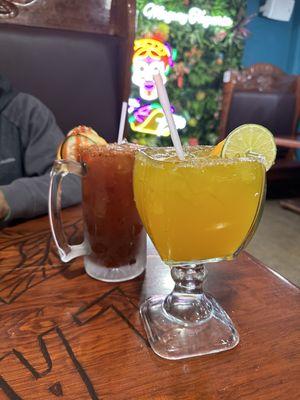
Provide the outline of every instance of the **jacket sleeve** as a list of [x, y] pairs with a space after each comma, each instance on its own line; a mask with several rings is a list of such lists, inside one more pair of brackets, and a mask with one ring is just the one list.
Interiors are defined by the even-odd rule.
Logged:
[[[19, 94], [15, 100], [10, 104], [10, 112], [20, 132], [20, 136], [23, 150], [23, 161], [24, 177], [15, 180], [8, 185], [0, 186], [0, 190], [2, 190], [10, 208], [9, 220], [20, 218], [30, 218], [47, 213], [48, 196], [50, 177], [50, 172], [53, 162], [56, 157], [57, 148], [64, 138], [62, 133], [56, 123], [54, 116], [47, 107], [34, 97], [24, 94]], [[81, 200], [81, 191], [78, 177], [73, 176], [69, 176], [64, 179], [62, 206], [65, 207], [79, 203]]]

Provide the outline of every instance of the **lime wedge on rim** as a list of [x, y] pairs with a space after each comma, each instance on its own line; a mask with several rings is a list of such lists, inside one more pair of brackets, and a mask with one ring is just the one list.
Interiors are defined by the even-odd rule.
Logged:
[[235, 129], [227, 136], [225, 140], [217, 145], [219, 151], [222, 158], [233, 158], [253, 156], [261, 156], [266, 169], [269, 170], [274, 163], [277, 150], [273, 135], [268, 129], [260, 125], [254, 124], [244, 124]]

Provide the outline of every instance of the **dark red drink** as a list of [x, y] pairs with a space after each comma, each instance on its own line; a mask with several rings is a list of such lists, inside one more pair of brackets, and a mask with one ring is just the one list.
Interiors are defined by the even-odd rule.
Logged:
[[91, 251], [88, 260], [94, 267], [119, 268], [130, 272], [130, 267], [133, 269], [141, 265], [145, 266], [145, 232], [134, 202], [132, 178], [136, 146], [130, 145], [123, 145], [112, 144], [103, 146], [92, 146], [82, 151], [81, 157], [86, 171], [82, 181], [84, 222], [86, 239], [89, 243]]

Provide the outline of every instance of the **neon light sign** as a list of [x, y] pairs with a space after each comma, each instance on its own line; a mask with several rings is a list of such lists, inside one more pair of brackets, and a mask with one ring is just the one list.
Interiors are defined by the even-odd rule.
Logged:
[[133, 69], [132, 82], [139, 87], [140, 97], [145, 100], [150, 101], [157, 99], [158, 96], [153, 78], [153, 74], [159, 71], [163, 79], [163, 83], [165, 84], [167, 80], [166, 76], [174, 64], [174, 60], [175, 52], [173, 51], [168, 43], [163, 43], [156, 39], [144, 38], [135, 40], [134, 45], [134, 52], [132, 68]]
[[165, 6], [152, 3], [147, 3], [143, 9], [143, 14], [146, 18], [151, 19], [162, 21], [168, 24], [176, 22], [182, 25], [186, 25], [188, 23], [192, 25], [198, 24], [203, 26], [205, 28], [212, 26], [230, 27], [233, 25], [233, 21], [230, 17], [224, 16], [209, 16], [206, 11], [201, 9], [197, 7], [192, 7], [188, 13], [179, 12], [171, 11], [166, 10]]
[[[134, 45], [134, 52], [132, 68], [132, 81], [139, 89], [139, 99], [133, 98], [129, 99], [129, 104], [128, 113], [130, 114], [129, 121], [132, 130], [143, 133], [154, 134], [158, 136], [169, 136], [170, 134], [167, 122], [164, 113], [160, 104], [152, 101], [157, 99], [158, 95], [153, 77], [153, 75], [159, 71], [162, 77], [164, 85], [167, 81], [167, 76], [170, 70], [174, 65], [174, 61], [176, 57], [176, 50], [172, 50], [169, 44], [153, 38], [144, 38], [135, 40]], [[174, 119], [177, 129], [183, 129], [186, 125], [186, 121], [184, 117], [175, 114], [173, 108], [172, 110]]]

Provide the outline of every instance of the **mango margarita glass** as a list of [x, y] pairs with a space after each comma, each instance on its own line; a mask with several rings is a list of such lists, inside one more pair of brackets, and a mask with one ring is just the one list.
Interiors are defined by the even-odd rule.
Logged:
[[171, 265], [213, 261], [224, 259], [231, 259], [248, 238], [254, 224], [264, 196], [265, 176], [265, 167], [260, 159], [248, 157], [231, 159], [224, 159], [210, 156], [211, 148], [207, 147], [185, 148], [185, 161], [179, 161], [173, 148], [153, 148], [147, 149], [137, 154], [134, 173], [134, 185], [135, 199], [139, 213], [149, 235], [164, 262]]
[[239, 335], [230, 318], [213, 297], [203, 291], [203, 286], [206, 276], [206, 269], [204, 263], [232, 259], [243, 247], [252, 234], [259, 216], [264, 197], [265, 177], [264, 157], [236, 157], [229, 159], [215, 155], [210, 147], [186, 147], [184, 151], [184, 160], [179, 160], [173, 148], [145, 148], [136, 155], [134, 171], [134, 196], [141, 219], [162, 260], [171, 267], [171, 275], [175, 283], [173, 291], [168, 296], [152, 296], [142, 304], [140, 310], [149, 342], [154, 352], [166, 359], [179, 359], [229, 350], [239, 343]]

